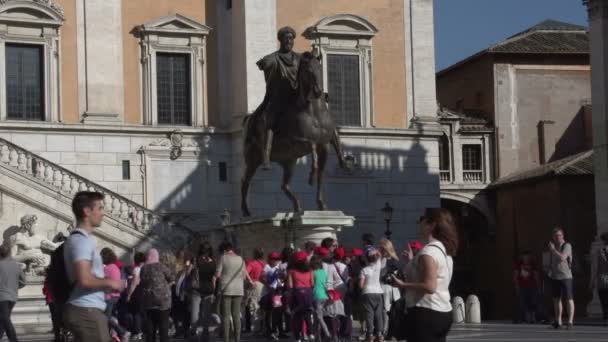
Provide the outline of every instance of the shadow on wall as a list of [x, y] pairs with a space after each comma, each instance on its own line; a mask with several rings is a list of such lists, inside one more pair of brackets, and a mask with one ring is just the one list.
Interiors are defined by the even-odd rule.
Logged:
[[[339, 169], [335, 154], [331, 153], [325, 172], [324, 194], [329, 210], [341, 210], [356, 217], [356, 227], [345, 229], [340, 237], [347, 244], [358, 245], [361, 234], [370, 230], [378, 237], [384, 234], [385, 224], [381, 209], [387, 201], [394, 209], [391, 226], [394, 240], [405, 242], [416, 237], [416, 221], [425, 207], [439, 207], [439, 192], [438, 165], [429, 166], [428, 158], [438, 158], [438, 151], [428, 151], [438, 145], [430, 139], [429, 145], [416, 138], [406, 139], [402, 137], [373, 137], [359, 138], [344, 136], [343, 141], [345, 154], [354, 156], [354, 161], [348, 170]], [[211, 146], [209, 155], [199, 155], [199, 159], [166, 161], [154, 165], [153, 175], [172, 187], [163, 198], [155, 203], [154, 209], [175, 219], [180, 218], [179, 223], [202, 233], [219, 225], [219, 217], [225, 207], [230, 209], [234, 222], [240, 218], [240, 209], [233, 206], [235, 196], [240, 200], [240, 193], [220, 197], [221, 191], [232, 192], [239, 187], [240, 179], [231, 179], [232, 172], [226, 170], [227, 177], [226, 184], [220, 184], [218, 161]], [[292, 211], [291, 203], [280, 189], [282, 169], [275, 163], [271, 172], [259, 169], [251, 184], [249, 202], [253, 215], [260, 217], [274, 214], [278, 211]], [[299, 159], [291, 186], [301, 201], [305, 210], [316, 210], [315, 194], [317, 189], [308, 185], [307, 180], [310, 169], [310, 156]], [[205, 164], [207, 156], [210, 160], [210, 165]], [[226, 165], [230, 168], [239, 166]], [[240, 160], [240, 155], [234, 159]]]
[[564, 132], [555, 144], [555, 150], [548, 160], [549, 162], [558, 160], [574, 154], [588, 150], [593, 147], [591, 105], [583, 105], [573, 118]]

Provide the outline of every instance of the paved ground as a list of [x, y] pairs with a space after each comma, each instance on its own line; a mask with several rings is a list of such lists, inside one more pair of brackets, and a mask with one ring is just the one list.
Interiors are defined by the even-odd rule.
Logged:
[[[572, 331], [562, 330], [558, 331], [551, 329], [544, 325], [519, 325], [507, 324], [490, 323], [477, 326], [458, 325], [453, 328], [448, 341], [487, 342], [571, 342], [604, 342], [608, 341], [608, 328], [596, 326], [576, 326]], [[50, 336], [19, 336], [21, 342], [47, 342], [51, 341]], [[256, 340], [245, 338], [243, 342], [268, 342], [265, 340]], [[215, 342], [220, 342], [216, 338]]]
[[449, 337], [448, 341], [488, 342], [545, 342], [565, 342], [570, 341], [583, 342], [608, 341], [608, 328], [597, 326], [575, 326], [573, 330], [554, 330], [545, 325], [524, 325], [502, 324], [484, 324], [480, 326], [454, 326]]

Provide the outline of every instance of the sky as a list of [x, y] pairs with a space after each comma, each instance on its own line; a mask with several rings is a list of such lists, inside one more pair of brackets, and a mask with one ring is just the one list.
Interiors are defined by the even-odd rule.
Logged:
[[436, 61], [437, 71], [441, 70], [484, 49], [532, 26], [546, 19], [552, 19], [580, 25], [588, 26], [586, 9], [582, 4], [582, 0], [435, 0], [435, 11]]

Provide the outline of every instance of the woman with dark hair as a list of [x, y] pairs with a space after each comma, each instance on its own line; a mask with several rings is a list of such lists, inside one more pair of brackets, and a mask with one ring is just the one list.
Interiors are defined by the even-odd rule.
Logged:
[[143, 338], [143, 334], [145, 313], [142, 302], [141, 293], [141, 289], [138, 285], [140, 284], [140, 271], [146, 261], [146, 255], [142, 252], [136, 252], [133, 257], [133, 265], [132, 274], [128, 279], [127, 300], [130, 313], [132, 317], [132, 323], [131, 332], [136, 335], [134, 337], [138, 340]]
[[193, 329], [202, 324], [203, 328], [203, 336], [208, 336], [213, 310], [213, 305], [215, 300], [216, 276], [216, 270], [217, 266], [213, 254], [213, 248], [209, 242], [205, 242], [201, 244], [196, 261], [196, 268], [190, 273], [197, 278], [197, 283], [193, 291], [194, 295], [191, 304], [191, 324]]
[[[160, 257], [159, 252], [155, 249], [150, 249], [147, 255], [146, 264], [141, 268], [140, 275], [140, 284], [142, 295], [142, 306], [146, 313], [145, 326], [145, 342], [155, 342], [158, 330], [160, 342], [169, 342], [169, 318], [172, 298], [170, 285], [174, 280], [173, 274], [169, 267], [160, 262]], [[167, 259], [165, 254], [162, 259]]]
[[[106, 293], [106, 309], [105, 313], [108, 319], [110, 326], [114, 331], [120, 337], [122, 341], [128, 341], [130, 337], [130, 333], [119, 324], [117, 317], [115, 314], [115, 309], [120, 298], [121, 293], [117, 291]], [[112, 249], [106, 247], [101, 250], [100, 253], [104, 267], [105, 278], [120, 281], [121, 279], [121, 270], [117, 264], [118, 258]]]
[[452, 216], [448, 210], [441, 208], [427, 208], [419, 223], [419, 234], [425, 246], [416, 256], [413, 261], [414, 265], [411, 277], [403, 281], [394, 276], [394, 284], [406, 289], [406, 304], [408, 308], [408, 327], [407, 332], [409, 341], [423, 342], [430, 341], [444, 342], [452, 324], [452, 308], [450, 300], [449, 286], [453, 273], [453, 256], [455, 256], [458, 248], [458, 233]]
[[321, 247], [325, 248], [329, 250], [332, 256], [336, 248], [338, 248], [338, 242], [336, 239], [329, 237], [325, 238], [321, 241]]

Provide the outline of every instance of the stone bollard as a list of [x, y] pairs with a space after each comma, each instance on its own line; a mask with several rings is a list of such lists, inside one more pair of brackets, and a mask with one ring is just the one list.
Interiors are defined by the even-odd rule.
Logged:
[[452, 304], [453, 312], [452, 310], [453, 319], [453, 323], [456, 324], [461, 324], [465, 322], [466, 312], [465, 305], [464, 301], [462, 297], [457, 296], [452, 299]]
[[466, 305], [466, 323], [477, 324], [481, 324], [481, 313], [480, 302], [477, 296], [471, 295], [467, 298]]

